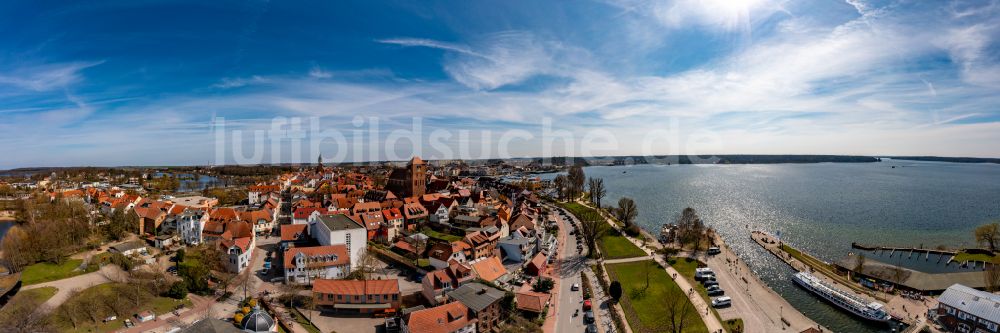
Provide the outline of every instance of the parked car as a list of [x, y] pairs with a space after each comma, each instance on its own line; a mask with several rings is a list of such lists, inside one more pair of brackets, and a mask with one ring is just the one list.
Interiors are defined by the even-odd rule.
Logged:
[[588, 300], [584, 300], [583, 305], [583, 309], [586, 311], [588, 311], [592, 309], [592, 304], [591, 300], [587, 299]]
[[593, 311], [589, 311], [589, 310], [584, 313], [584, 319], [585, 323], [594, 323], [595, 321], [595, 319]]
[[731, 298], [727, 296], [723, 296], [712, 299], [712, 306], [716, 308], [719, 308], [731, 306]]
[[579, 283], [575, 283], [571, 286], [571, 290], [574, 291], [578, 291], [580, 289], [580, 285]]
[[114, 315], [112, 315], [107, 317], [102, 321], [104, 322], [108, 322], [112, 321], [117, 320], [117, 317]]
[[585, 333], [598, 333], [597, 326], [594, 324], [588, 324], [586, 328], [586, 329]]
[[715, 255], [721, 253], [721, 251], [719, 247], [709, 247], [706, 253], [709, 255]]
[[125, 319], [124, 321], [124, 325], [126, 328], [130, 328], [135, 326], [133, 322], [129, 319]]
[[710, 296], [719, 296], [724, 295], [724, 290], [722, 289], [718, 286], [712, 286], [707, 288], [706, 289], [706, 293]]
[[703, 285], [707, 288], [711, 286], [718, 286], [718, 282], [713, 280], [711, 281], [705, 281], [704, 280]]

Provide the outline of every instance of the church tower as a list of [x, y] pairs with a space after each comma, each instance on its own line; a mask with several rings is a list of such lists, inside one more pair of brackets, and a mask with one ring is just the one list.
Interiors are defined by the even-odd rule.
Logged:
[[425, 194], [426, 188], [426, 174], [427, 168], [425, 162], [418, 157], [414, 156], [407, 165], [407, 169], [409, 169], [410, 187], [410, 196], [421, 196]]
[[321, 173], [323, 172], [322, 155], [321, 153], [318, 158], [318, 163], [316, 168], [316, 172]]

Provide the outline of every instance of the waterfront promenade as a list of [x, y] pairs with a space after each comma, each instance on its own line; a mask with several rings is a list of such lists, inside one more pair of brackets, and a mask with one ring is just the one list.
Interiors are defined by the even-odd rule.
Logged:
[[[707, 257], [703, 255], [695, 258], [706, 262], [716, 273], [721, 286], [733, 300], [733, 307], [717, 310], [722, 320], [740, 318], [744, 320], [744, 332], [799, 332], [808, 328], [816, 328], [827, 331], [793, 307], [777, 293], [772, 290], [753, 273], [724, 242], [721, 238], [716, 237], [715, 241], [723, 252], [718, 255]], [[621, 233], [630, 241], [665, 266], [667, 271], [681, 287], [691, 289], [696, 282], [687, 280], [655, 253], [665, 246], [656, 241], [648, 241], [644, 243], [640, 240]], [[706, 301], [697, 293], [690, 293], [690, 299], [697, 309], [710, 332], [723, 329], [720, 319], [713, 315]], [[618, 225], [607, 216], [604, 217], [614, 229], [619, 229]], [[592, 208], [587, 202], [579, 202]], [[643, 232], [648, 238], [653, 236]]]
[[[921, 326], [925, 325], [927, 310], [937, 307], [937, 301], [929, 296], [920, 301], [910, 299], [897, 295], [870, 290], [849, 281], [845, 277], [834, 274], [828, 267], [814, 267], [827, 264], [814, 259], [810, 261], [812, 265], [797, 259], [781, 247], [781, 242], [770, 234], [758, 231], [752, 231], [751, 236], [755, 242], [780, 259], [797, 271], [806, 271], [839, 289], [850, 292], [869, 301], [879, 302], [886, 305], [886, 311], [896, 319], [911, 326]], [[802, 257], [809, 255], [801, 252]]]

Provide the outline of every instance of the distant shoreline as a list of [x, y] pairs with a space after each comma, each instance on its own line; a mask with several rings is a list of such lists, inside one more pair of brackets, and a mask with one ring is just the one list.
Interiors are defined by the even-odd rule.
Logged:
[[[848, 155], [803, 155], [789, 154], [779, 155], [757, 154], [722, 154], [718, 155], [659, 155], [647, 156], [627, 155], [611, 156], [567, 157], [563, 156], [499, 159], [469, 159], [463, 161], [518, 161], [533, 160], [537, 162], [546, 162], [553, 165], [564, 165], [580, 164], [585, 166], [594, 165], [607, 165], [603, 162], [618, 160], [624, 162], [629, 159], [629, 164], [767, 164], [790, 163], [866, 163], [879, 162], [883, 158], [898, 160], [951, 162], [956, 163], [989, 163], [1000, 164], [1000, 158], [958, 157], [924, 156], [900, 156], [880, 155], [870, 156]], [[172, 166], [156, 165], [141, 166], [137, 165], [127, 166], [71, 166], [49, 167], [25, 167], [0, 170], [0, 176], [9, 176], [15, 174], [29, 174], [69, 169], [155, 169], [162, 170], [188, 168], [210, 168], [224, 166], [263, 167], [291, 167], [312, 166], [314, 163], [283, 163], [279, 164], [245, 165], [176, 165]], [[369, 161], [365, 162], [346, 162], [335, 164], [346, 166], [375, 165], [400, 161]], [[553, 171], [542, 171], [538, 173], [545, 173]], [[438, 161], [428, 159], [429, 162]]]

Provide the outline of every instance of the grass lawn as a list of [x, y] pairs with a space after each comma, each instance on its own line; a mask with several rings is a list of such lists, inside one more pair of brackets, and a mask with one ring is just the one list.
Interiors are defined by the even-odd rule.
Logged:
[[[682, 298], [693, 308], [685, 315], [686, 321], [683, 332], [707, 332], [707, 328], [694, 308], [687, 299], [684, 291], [667, 275], [666, 271], [657, 266], [653, 260], [614, 264], [607, 264], [608, 273], [612, 280], [617, 280], [622, 284], [623, 292], [621, 303], [627, 319], [634, 332], [645, 333], [669, 331], [669, 318], [671, 314], [667, 308], [665, 300], [670, 299]], [[649, 265], [649, 287], [642, 292], [646, 279], [644, 265]]]
[[295, 310], [291, 313], [295, 321], [306, 329], [310, 333], [321, 333], [321, 331], [314, 325], [296, 308], [292, 308]]
[[[130, 318], [132, 314], [120, 316], [115, 320], [107, 323], [97, 322], [85, 322], [74, 328], [68, 319], [58, 316], [54, 318], [55, 324], [57, 328], [64, 332], [112, 332], [120, 329], [124, 327], [123, 319]], [[189, 299], [178, 300], [166, 297], [157, 297], [149, 297], [133, 309], [135, 313], [147, 310], [151, 310], [158, 315], [161, 315], [169, 312], [179, 305], [183, 305], [190, 308], [193, 305]], [[134, 288], [121, 283], [106, 283], [82, 290], [80, 293], [67, 300], [64, 304], [72, 304], [78, 299], [84, 299], [88, 298], [101, 300], [105, 298], [112, 297], [122, 288]], [[115, 314], [110, 308], [102, 306], [89, 311], [97, 311], [98, 317], [102, 318]]]
[[16, 294], [25, 297], [29, 297], [35, 299], [39, 303], [43, 303], [56, 294], [59, 288], [53, 287], [40, 287], [42, 288], [29, 289], [20, 291]]
[[460, 236], [443, 233], [434, 230], [426, 227], [421, 229], [421, 232], [431, 238], [443, 240], [448, 242], [452, 242], [457, 241], [463, 238]]
[[699, 262], [696, 259], [675, 257], [667, 261], [673, 267], [692, 284], [699, 293], [708, 303], [712, 300], [708, 295], [703, 285], [695, 280], [695, 270], [698, 266]]
[[600, 238], [599, 246], [603, 254], [605, 259], [616, 259], [638, 257], [647, 256], [647, 254], [637, 246], [624, 237], [624, 236], [611, 234], [609, 233]]
[[963, 251], [955, 254], [954, 261], [961, 263], [967, 261], [976, 261], [991, 262], [995, 259], [995, 255], [983, 254], [976, 254], [968, 253]]
[[745, 327], [741, 318], [732, 319], [723, 321], [722, 320], [722, 324], [726, 332], [733, 333], [739, 333], [744, 332]]
[[85, 270], [76, 271], [74, 270], [82, 264], [82, 259], [70, 259], [60, 265], [44, 262], [35, 264], [28, 266], [23, 270], [22, 277], [22, 285], [28, 285], [58, 280], [95, 271], [98, 267], [95, 265], [91, 265]]

